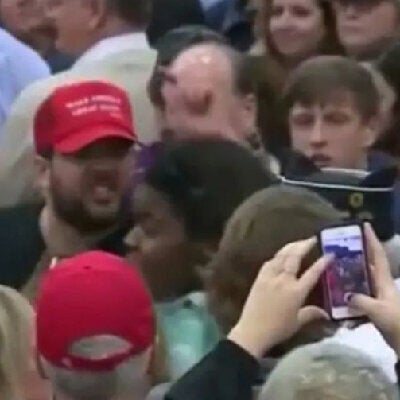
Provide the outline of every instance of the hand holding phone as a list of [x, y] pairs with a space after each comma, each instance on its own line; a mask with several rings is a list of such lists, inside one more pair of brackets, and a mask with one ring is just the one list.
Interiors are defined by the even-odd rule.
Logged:
[[325, 296], [326, 307], [333, 320], [340, 320], [360, 318], [366, 314], [362, 311], [349, 307], [349, 295], [357, 293], [363, 294], [372, 297], [373, 293], [371, 282], [370, 270], [362, 225], [355, 224], [345, 225], [332, 227], [325, 229], [320, 232], [319, 238], [321, 250], [324, 255], [333, 254], [335, 258], [330, 264], [327, 269], [324, 276]]
[[380, 332], [388, 344], [400, 357], [400, 294], [394, 280], [391, 275], [389, 263], [384, 249], [374, 232], [370, 224], [365, 224], [365, 236], [368, 248], [369, 259], [372, 266], [371, 275], [376, 297], [374, 298], [361, 294], [356, 294], [352, 295], [349, 303], [350, 307], [366, 315]]

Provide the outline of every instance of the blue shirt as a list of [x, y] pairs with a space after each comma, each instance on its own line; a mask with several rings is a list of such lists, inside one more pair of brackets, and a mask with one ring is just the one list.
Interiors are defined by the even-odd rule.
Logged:
[[2, 128], [11, 107], [15, 99], [25, 87], [36, 80], [45, 78], [50, 75], [50, 71], [45, 61], [33, 50], [15, 38], [3, 29], [0, 29], [0, 136], [2, 132]]

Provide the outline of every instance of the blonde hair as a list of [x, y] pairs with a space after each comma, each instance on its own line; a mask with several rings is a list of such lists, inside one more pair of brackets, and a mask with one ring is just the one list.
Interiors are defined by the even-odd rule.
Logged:
[[24, 377], [24, 373], [28, 368], [30, 362], [33, 327], [33, 310], [28, 301], [14, 289], [0, 285], [0, 398], [10, 400], [22, 399], [22, 389]]

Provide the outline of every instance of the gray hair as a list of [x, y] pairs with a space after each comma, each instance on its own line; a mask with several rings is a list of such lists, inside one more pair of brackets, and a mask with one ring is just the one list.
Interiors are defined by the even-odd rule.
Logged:
[[[136, 356], [135, 356], [120, 364], [113, 371], [100, 372], [96, 372], [77, 370], [72, 370], [53, 366], [44, 360], [44, 369], [56, 392], [75, 400], [109, 400], [128, 396], [131, 397], [141, 393], [145, 395], [148, 387], [145, 375], [148, 366], [150, 353], [148, 350]], [[82, 339], [71, 346], [71, 355], [73, 355], [94, 360], [102, 357], [106, 354], [118, 353], [125, 350], [128, 345], [126, 341], [117, 337], [105, 335]]]
[[381, 369], [367, 356], [359, 351], [343, 345], [328, 343], [318, 343], [300, 348], [292, 352], [280, 362], [269, 378], [260, 395], [259, 400], [315, 400], [398, 400], [398, 392]]

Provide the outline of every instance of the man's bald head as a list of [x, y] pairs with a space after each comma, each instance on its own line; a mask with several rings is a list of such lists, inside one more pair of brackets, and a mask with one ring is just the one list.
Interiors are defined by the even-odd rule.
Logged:
[[163, 86], [162, 93], [165, 103], [165, 111], [168, 127], [182, 131], [195, 130], [197, 134], [216, 134], [238, 140], [242, 140], [244, 136], [253, 133], [248, 131], [254, 131], [255, 117], [254, 94], [255, 90], [252, 78], [248, 72], [249, 66], [246, 56], [223, 44], [215, 43], [203, 43], [192, 47], [180, 53], [166, 72], [166, 78]]
[[247, 56], [224, 44], [211, 42], [195, 45], [184, 51], [176, 57], [175, 61], [172, 63], [170, 71], [178, 78], [184, 79], [188, 77], [192, 79], [192, 83], [197, 78], [212, 84], [229, 85], [233, 90], [239, 94], [250, 94], [255, 92], [254, 81], [248, 73], [249, 63]]

